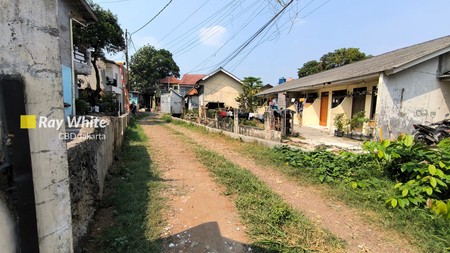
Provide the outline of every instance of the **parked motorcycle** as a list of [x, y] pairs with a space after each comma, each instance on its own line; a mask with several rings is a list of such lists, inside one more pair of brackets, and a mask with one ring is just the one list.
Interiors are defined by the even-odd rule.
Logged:
[[414, 140], [418, 142], [422, 142], [428, 145], [431, 145], [439, 143], [442, 140], [450, 137], [450, 119], [446, 119], [441, 121], [430, 124], [430, 126], [425, 125], [421, 124], [414, 124], [413, 126], [415, 130], [414, 131]]

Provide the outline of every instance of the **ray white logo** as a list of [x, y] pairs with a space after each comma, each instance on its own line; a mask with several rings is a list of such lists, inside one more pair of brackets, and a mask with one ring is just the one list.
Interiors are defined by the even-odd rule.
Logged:
[[[54, 128], [59, 131], [65, 123], [63, 119], [50, 119], [45, 116], [41, 116], [37, 117], [36, 115], [21, 115], [20, 122], [20, 127], [23, 129], [46, 128]], [[89, 118], [83, 117], [67, 117], [67, 122], [68, 128], [102, 128], [106, 127], [109, 123], [107, 120], [95, 117]]]

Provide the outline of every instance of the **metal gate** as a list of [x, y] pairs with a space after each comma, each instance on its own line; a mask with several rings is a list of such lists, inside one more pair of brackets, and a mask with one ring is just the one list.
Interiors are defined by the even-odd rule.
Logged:
[[29, 138], [27, 129], [20, 129], [20, 116], [26, 114], [25, 107], [24, 82], [20, 77], [7, 75], [5, 76], [0, 76], [0, 135], [1, 139], [0, 156], [0, 193], [3, 197], [10, 212], [14, 218], [15, 225], [17, 252], [39, 252], [36, 215], [30, 151]]

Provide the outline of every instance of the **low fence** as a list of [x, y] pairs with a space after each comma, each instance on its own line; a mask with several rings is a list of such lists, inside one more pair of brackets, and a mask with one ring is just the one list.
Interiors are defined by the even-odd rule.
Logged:
[[237, 109], [231, 114], [234, 116], [219, 116], [216, 114], [214, 118], [210, 118], [212, 115], [210, 117], [194, 118], [190, 117], [186, 119], [194, 122], [199, 123], [205, 126], [221, 130], [228, 132], [239, 134], [251, 137], [261, 138], [261, 139], [279, 142], [281, 141], [282, 132], [275, 130], [273, 126], [273, 111], [264, 113], [264, 129], [239, 124], [239, 113]]
[[[80, 129], [79, 136], [83, 136], [83, 138], [77, 138], [67, 144], [70, 181], [71, 207], [72, 209], [72, 223], [74, 243], [74, 248], [76, 252], [80, 241], [88, 232], [88, 225], [92, 221], [96, 208], [96, 202], [102, 198], [106, 174], [113, 162], [114, 158], [114, 153], [120, 149], [129, 120], [129, 113], [118, 117], [105, 117], [110, 123], [104, 128], [84, 128]], [[89, 135], [94, 138], [84, 138]]]

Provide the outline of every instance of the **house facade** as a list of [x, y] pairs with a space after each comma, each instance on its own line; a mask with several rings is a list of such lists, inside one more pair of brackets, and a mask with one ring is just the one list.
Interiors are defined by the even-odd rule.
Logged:
[[302, 78], [289, 81], [262, 92], [257, 95], [263, 97], [277, 101], [279, 108], [288, 108], [297, 111], [301, 98], [306, 101], [303, 105], [303, 116], [300, 123], [307, 126], [322, 126], [333, 132], [334, 128], [334, 119], [338, 113], [343, 113], [347, 119], [362, 111], [372, 122], [364, 125], [360, 131], [373, 134], [382, 138], [392, 137], [400, 133], [412, 133], [414, 123], [427, 124], [450, 117], [449, 112], [449, 106], [450, 84], [449, 80], [450, 62], [450, 36], [440, 38], [403, 48], [364, 60]]
[[243, 91], [242, 86], [242, 81], [238, 78], [229, 72], [223, 69], [224, 68], [219, 68], [201, 79], [197, 82], [198, 88], [199, 106], [204, 106], [209, 109], [222, 108], [229, 107], [236, 108], [240, 107], [236, 99]]

